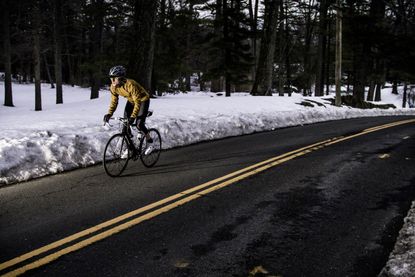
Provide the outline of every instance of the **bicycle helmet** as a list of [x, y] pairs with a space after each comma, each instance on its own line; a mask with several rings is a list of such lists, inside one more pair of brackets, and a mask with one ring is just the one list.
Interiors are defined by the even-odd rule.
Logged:
[[109, 77], [125, 77], [126, 73], [126, 70], [124, 66], [118, 65], [113, 67], [112, 67], [109, 72]]

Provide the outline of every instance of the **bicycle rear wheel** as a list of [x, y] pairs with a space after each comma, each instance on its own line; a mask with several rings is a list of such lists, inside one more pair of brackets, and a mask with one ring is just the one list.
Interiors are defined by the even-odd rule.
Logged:
[[154, 166], [157, 162], [159, 158], [161, 151], [162, 146], [162, 142], [160, 134], [157, 129], [149, 129], [149, 134], [152, 140], [152, 143], [148, 143], [146, 137], [147, 136], [143, 136], [140, 141], [140, 145], [139, 150], [141, 154], [140, 153], [140, 158], [144, 166], [149, 167], [150, 167]]
[[103, 160], [103, 164], [105, 171], [108, 175], [112, 177], [116, 177], [122, 174], [126, 167], [128, 163], [130, 156], [130, 152], [128, 142], [126, 137], [122, 134], [114, 134], [109, 140], [105, 148], [104, 153]]

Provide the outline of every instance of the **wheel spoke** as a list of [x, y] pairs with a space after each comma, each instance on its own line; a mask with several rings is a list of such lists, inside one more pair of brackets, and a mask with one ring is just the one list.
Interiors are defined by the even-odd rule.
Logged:
[[103, 163], [105, 171], [108, 175], [113, 177], [118, 176], [123, 172], [127, 165], [129, 160], [129, 151], [128, 144], [124, 135], [120, 134], [117, 134], [111, 137], [106, 146], [104, 153]]
[[162, 144], [161, 137], [159, 133], [156, 129], [149, 129], [149, 134], [152, 140], [152, 143], [147, 143], [147, 141], [145, 137], [142, 138], [140, 144], [140, 149], [141, 153], [140, 158], [143, 164], [147, 167], [151, 167], [155, 165], [159, 158], [161, 150]]

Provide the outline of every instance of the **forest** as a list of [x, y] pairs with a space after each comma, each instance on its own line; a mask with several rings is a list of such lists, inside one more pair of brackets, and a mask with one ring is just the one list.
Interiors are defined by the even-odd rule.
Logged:
[[[174, 0], [2, 0], [1, 5], [1, 42], [0, 71], [5, 84], [4, 106], [13, 106], [13, 82], [35, 83], [36, 110], [41, 110], [41, 83], [46, 82], [56, 89], [56, 103], [61, 104], [64, 98], [63, 84], [91, 87], [91, 99], [98, 98], [100, 88], [109, 85], [108, 70], [112, 65], [126, 65], [128, 77], [135, 79], [154, 95], [160, 95], [165, 92], [191, 91], [191, 86], [198, 85], [201, 91], [226, 92], [226, 96], [231, 96], [233, 92], [245, 91], [258, 96], [277, 94], [282, 96], [297, 92], [305, 95], [325, 96], [333, 85], [342, 86], [358, 101], [381, 101], [381, 87], [392, 83], [393, 93], [398, 93], [398, 85], [403, 85], [405, 93], [409, 86], [415, 82], [415, 1], [409, 0]], [[368, 92], [365, 98], [365, 88]]]

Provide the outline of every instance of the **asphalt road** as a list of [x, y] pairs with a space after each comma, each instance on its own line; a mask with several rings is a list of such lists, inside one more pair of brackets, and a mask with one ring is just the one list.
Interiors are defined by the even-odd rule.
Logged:
[[[415, 123], [403, 124], [366, 133], [359, 133], [368, 128], [414, 117], [377, 117], [328, 122], [202, 143], [163, 152], [159, 163], [152, 169], [145, 168], [138, 162], [131, 162], [121, 178], [108, 178], [100, 165], [0, 188], [0, 275], [15, 270], [31, 276], [376, 276], [384, 265], [402, 225], [402, 221], [415, 197]], [[206, 183], [252, 165], [256, 167], [213, 182]], [[311, 147], [307, 146], [329, 139], [333, 140]], [[125, 218], [108, 222], [124, 214]], [[18, 260], [11, 259], [27, 254]], [[205, 186], [191, 190], [201, 184]]]

